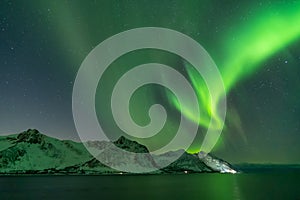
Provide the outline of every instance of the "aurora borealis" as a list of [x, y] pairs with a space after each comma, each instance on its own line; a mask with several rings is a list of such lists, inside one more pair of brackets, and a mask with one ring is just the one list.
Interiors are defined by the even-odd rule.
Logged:
[[[231, 42], [226, 46], [231, 46], [225, 54], [227, 58], [224, 62], [219, 65], [226, 91], [228, 93], [232, 87], [236, 85], [241, 80], [250, 76], [261, 67], [263, 66], [259, 64], [281, 49], [284, 48], [292, 42], [300, 37], [300, 5], [295, 4], [291, 7], [279, 5], [271, 5], [268, 10], [261, 8], [253, 14], [253, 19], [249, 22], [248, 26], [243, 25], [236, 25], [236, 32], [232, 31], [229, 37], [234, 36], [234, 40], [228, 40]], [[170, 97], [170, 99], [177, 108], [193, 121], [204, 127], [208, 128], [211, 119], [215, 120], [215, 129], [222, 128], [222, 127], [218, 113], [218, 101], [213, 102], [205, 83], [197, 72], [193, 70], [189, 64], [185, 63], [189, 77], [197, 93], [200, 104], [200, 108], [202, 108], [202, 112], [200, 120], [198, 122], [198, 116], [193, 115], [192, 110], [188, 110], [189, 106], [181, 106], [175, 98]], [[219, 98], [224, 98], [225, 95], [220, 88], [216, 88]]]
[[[300, 74], [300, 1], [258, 1], [244, 2], [233, 0], [224, 2], [203, 0], [203, 1], [143, 1], [35, 1], [8, 1], [1, 1], [0, 14], [1, 60], [0, 87], [0, 135], [20, 132], [29, 128], [35, 128], [54, 137], [78, 140], [72, 117], [72, 89], [76, 74], [83, 60], [92, 49], [105, 39], [122, 31], [139, 27], [163, 27], [180, 31], [197, 41], [206, 49], [217, 65], [223, 78], [226, 91], [228, 110], [222, 135], [213, 152], [226, 160], [235, 163], [243, 162], [276, 163], [300, 163], [299, 151], [300, 131], [299, 78]], [[153, 62], [162, 63], [173, 67], [187, 77], [197, 93], [200, 104], [201, 117], [199, 122], [199, 134], [190, 151], [195, 152], [199, 150], [203, 137], [203, 132], [207, 126], [211, 117], [218, 122], [219, 118], [217, 112], [218, 102], [210, 102], [210, 97], [204, 82], [201, 77], [190, 64], [170, 53], [154, 50], [147, 50], [128, 53], [114, 62], [101, 81], [106, 84], [99, 85], [96, 95], [98, 116], [106, 130], [112, 133], [111, 138], [116, 139], [122, 132], [113, 122], [109, 102], [113, 86], [123, 73], [137, 65]], [[145, 125], [149, 122], [148, 109], [154, 103], [161, 103], [167, 107], [168, 120], [162, 131], [156, 137], [138, 140], [156, 149], [173, 137], [172, 132], [178, 128], [179, 110], [193, 121], [193, 112], [180, 107], [171, 93], [160, 86], [155, 85], [141, 88], [132, 96], [130, 109], [133, 120], [138, 124]], [[218, 98], [223, 98], [221, 91]]]

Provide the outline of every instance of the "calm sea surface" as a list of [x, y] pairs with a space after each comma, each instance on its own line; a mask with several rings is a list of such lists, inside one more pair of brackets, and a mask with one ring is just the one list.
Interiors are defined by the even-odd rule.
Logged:
[[252, 200], [261, 199], [300, 199], [300, 171], [289, 171], [287, 172], [258, 173], [238, 174], [234, 175], [228, 174], [198, 174], [176, 175], [158, 175], [138, 176], [130, 175], [108, 176], [33, 176], [11, 177], [0, 177], [0, 199], [96, 199], [144, 199], [181, 199], [185, 200], [198, 199], [248, 199]]

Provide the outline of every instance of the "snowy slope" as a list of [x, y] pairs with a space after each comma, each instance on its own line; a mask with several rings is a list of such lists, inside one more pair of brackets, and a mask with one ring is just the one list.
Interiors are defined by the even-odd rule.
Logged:
[[33, 171], [38, 170], [43, 170], [51, 168], [56, 168], [58, 169], [77, 164], [85, 162], [93, 158], [86, 150], [82, 144], [71, 141], [63, 141], [56, 139], [48, 137], [40, 133], [36, 130], [28, 130], [13, 137], [9, 137], [1, 138], [0, 157], [0, 172], [4, 172], [25, 171], [29, 170]]
[[[82, 143], [66, 140], [60, 140], [43, 135], [39, 131], [30, 129], [19, 134], [0, 137], [0, 173], [4, 174], [27, 173], [49, 173], [54, 174], [58, 173], [69, 174], [100, 174], [121, 173], [118, 171], [106, 166], [92, 156], [86, 149]], [[136, 169], [159, 167], [157, 163], [163, 163], [180, 151], [174, 152], [168, 152], [164, 154], [152, 156], [139, 153], [149, 153], [146, 147], [134, 141], [129, 140], [124, 137], [121, 137], [113, 143], [117, 147], [129, 152], [138, 153], [127, 156], [119, 152], [117, 153], [115, 149], [109, 148], [110, 143], [103, 141], [90, 141], [84, 144], [100, 152], [99, 156], [103, 159], [108, 163], [112, 163], [113, 168], [123, 167], [121, 168]], [[193, 173], [210, 172], [233, 173], [235, 172], [229, 163], [205, 153], [200, 153], [199, 155], [183, 152], [182, 156], [177, 160], [171, 164], [153, 173]]]

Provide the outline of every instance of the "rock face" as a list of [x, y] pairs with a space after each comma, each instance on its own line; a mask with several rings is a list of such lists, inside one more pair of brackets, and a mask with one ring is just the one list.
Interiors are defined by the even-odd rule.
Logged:
[[184, 152], [181, 157], [166, 167], [161, 170], [167, 173], [175, 173], [173, 172], [180, 173], [193, 173], [207, 172], [211, 172], [215, 171], [208, 166], [202, 161], [200, 160], [196, 154], [190, 154], [186, 152]]
[[38, 130], [34, 129], [33, 130], [29, 129], [28, 131], [25, 131], [21, 133], [17, 136], [17, 140], [15, 142], [17, 143], [24, 142], [32, 144], [40, 144], [45, 141], [44, 140], [45, 136], [41, 134], [40, 134]]
[[203, 163], [205, 163], [205, 165], [209, 167], [214, 171], [222, 173], [233, 173], [233, 174], [237, 173], [237, 171], [233, 169], [233, 167], [227, 162], [204, 152], [200, 152], [198, 155], [198, 156]]
[[127, 139], [123, 136], [121, 136], [118, 140], [114, 142], [115, 146], [116, 146], [122, 149], [130, 152], [139, 153], [149, 153], [148, 149], [145, 146], [140, 144], [135, 141], [132, 141]]
[[[55, 139], [42, 134], [39, 131], [30, 129], [19, 134], [0, 137], [0, 174], [37, 174], [41, 173], [46, 174], [115, 174], [122, 173], [103, 164], [95, 158], [88, 152], [83, 144], [72, 141]], [[149, 153], [148, 149], [144, 146], [134, 141], [129, 140], [124, 137], [120, 137], [114, 144], [117, 147], [129, 152], [137, 153], [126, 157], [121, 154], [116, 154], [113, 149], [108, 148], [110, 144], [104, 141], [91, 141], [84, 144], [101, 151], [102, 159], [106, 159], [107, 163], [114, 163], [117, 165], [132, 167], [132, 162], [134, 162], [137, 168], [142, 167], [154, 167], [158, 168], [156, 161], [164, 161], [176, 152], [168, 152], [164, 154], [152, 156], [147, 154], [140, 153]], [[207, 154], [203, 153], [199, 153], [199, 155], [183, 152], [182, 156], [168, 166], [151, 173], [194, 173], [211, 172], [232, 173], [236, 172], [229, 163]]]

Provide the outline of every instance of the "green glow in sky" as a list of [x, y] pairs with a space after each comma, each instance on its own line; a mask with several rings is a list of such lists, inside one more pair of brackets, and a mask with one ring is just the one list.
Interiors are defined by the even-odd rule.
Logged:
[[[143, 2], [135, 1], [129, 3], [95, 2], [91, 3], [81, 2], [73, 3], [57, 1], [32, 3], [32, 10], [36, 11], [43, 10], [43, 23], [39, 29], [43, 28], [45, 32], [49, 34], [59, 49], [58, 53], [63, 57], [68, 65], [57, 66], [60, 70], [64, 69], [66, 75], [74, 77], [82, 61], [89, 52], [102, 41], [119, 32], [138, 27], [153, 26], [173, 29], [188, 35], [196, 40], [205, 47], [216, 63], [224, 80], [224, 84], [227, 95], [238, 83], [250, 77], [262, 67], [264, 62], [299, 38], [300, 34], [300, 2], [291, 1], [249, 2], [228, 2], [228, 8], [222, 2], [214, 1], [176, 1], [172, 4], [168, 0], [146, 6]], [[168, 102], [188, 118], [206, 129], [212, 119], [213, 129], [220, 129], [223, 123], [218, 114], [218, 101], [212, 102], [207, 87], [200, 74], [188, 63], [184, 63], [188, 77], [196, 92], [200, 105], [200, 120], [198, 121], [190, 105], [179, 105], [176, 99], [168, 93]], [[129, 63], [126, 69], [148, 61], [153, 58], [152, 62], [161, 62], [160, 57], [153, 53], [129, 58], [124, 57], [125, 61], [120, 63], [104, 82], [107, 87], [104, 92], [99, 90], [99, 96], [105, 96], [117, 80], [119, 73], [126, 72], [124, 64]], [[137, 122], [143, 125], [148, 123], [147, 109], [143, 109], [148, 102], [153, 103], [153, 99], [162, 98], [158, 92], [148, 93], [145, 101], [145, 95], [138, 95], [132, 110]], [[136, 140], [146, 145], [156, 148], [163, 145], [169, 138], [169, 132], [176, 128], [174, 120], [171, 122], [158, 138], [152, 138], [146, 141]], [[103, 114], [102, 118], [105, 122], [111, 134], [116, 136], [120, 133], [118, 127], [114, 126], [114, 122], [106, 108], [111, 106], [108, 97], [99, 108]], [[192, 148], [193, 152], [199, 151], [203, 139], [199, 137]], [[216, 87], [214, 92], [218, 94], [219, 99], [224, 98], [224, 93]], [[280, 119], [277, 115], [272, 119]], [[264, 134], [264, 130], [256, 134]], [[176, 66], [170, 61], [170, 66]], [[119, 3], [122, 6], [114, 6]]]
[[232, 35], [227, 35], [228, 39], [226, 39], [227, 43], [227, 49], [228, 53], [226, 62], [220, 68], [226, 89], [228, 93], [232, 87], [240, 80], [252, 74], [259, 68], [261, 67], [260, 63], [268, 58], [278, 51], [297, 39], [300, 35], [300, 5], [297, 6], [293, 5], [287, 8], [281, 8], [275, 7], [267, 12], [263, 11], [259, 14], [251, 21], [238, 26]]
[[[280, 50], [299, 38], [300, 34], [300, 4], [296, 5], [298, 6], [292, 5], [280, 7], [277, 5], [267, 9], [267, 11], [263, 9], [254, 13], [252, 18], [240, 24], [234, 24], [232, 31], [224, 36], [225, 46], [221, 45], [224, 49], [226, 60], [217, 63], [223, 79], [225, 88], [227, 93], [240, 81], [248, 77], [258, 70], [262, 66], [262, 62], [273, 55]], [[196, 70], [187, 63], [185, 63], [189, 78], [197, 94], [201, 112], [200, 121], [195, 121], [196, 117], [187, 105], [179, 105], [175, 97], [169, 96], [169, 98], [174, 106], [183, 113], [186, 117], [204, 127], [207, 128], [211, 118], [215, 123], [214, 128], [218, 129], [222, 123], [221, 122], [217, 112], [218, 102], [211, 102], [210, 94], [203, 80]], [[218, 93], [219, 99], [225, 97], [221, 90], [219, 91], [213, 91]]]

